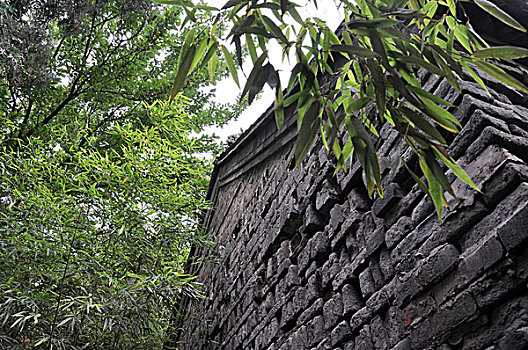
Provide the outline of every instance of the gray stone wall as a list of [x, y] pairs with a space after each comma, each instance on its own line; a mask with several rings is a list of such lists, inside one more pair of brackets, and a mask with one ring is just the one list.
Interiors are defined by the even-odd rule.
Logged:
[[[384, 199], [368, 199], [359, 164], [353, 163], [349, 172], [339, 172], [334, 177], [335, 163], [322, 144], [316, 144], [299, 167], [294, 168], [293, 150], [296, 132], [296, 111], [289, 110], [285, 127], [279, 132], [269, 111], [218, 160], [209, 196], [213, 204], [203, 223], [216, 244], [211, 250], [195, 250], [192, 270], [204, 284], [207, 300], [187, 301], [180, 306], [188, 314], [182, 323], [178, 348], [183, 349], [454, 349], [528, 349], [528, 244], [528, 101], [526, 97], [491, 79], [487, 79], [491, 96], [470, 80], [461, 80], [462, 94], [458, 94], [447, 82], [423, 73], [428, 90], [458, 106], [452, 111], [464, 126], [462, 132], [451, 138], [450, 152], [467, 171], [483, 192], [475, 192], [451, 176], [458, 199], [451, 198], [440, 225], [431, 203], [402, 167], [394, 162], [394, 154], [401, 154], [409, 166], [415, 166], [416, 159], [387, 125], [381, 131], [384, 141], [380, 148], [386, 182]], [[511, 68], [520, 79], [528, 79], [525, 69]], [[216, 257], [214, 264], [205, 257]]]

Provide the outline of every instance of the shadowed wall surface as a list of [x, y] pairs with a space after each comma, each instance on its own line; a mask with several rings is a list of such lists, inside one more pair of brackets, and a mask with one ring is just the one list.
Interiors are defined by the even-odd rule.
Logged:
[[[380, 130], [384, 140], [379, 149], [385, 181], [385, 198], [368, 198], [358, 161], [354, 162], [347, 173], [335, 171], [334, 157], [318, 142], [297, 169], [293, 158], [297, 116], [294, 109], [286, 110], [285, 127], [277, 132], [272, 112], [268, 112], [217, 160], [209, 195], [213, 208], [207, 213], [204, 224], [216, 244], [211, 250], [195, 250], [191, 270], [203, 283], [207, 300], [187, 301], [181, 306], [187, 316], [181, 324], [180, 349], [421, 349], [528, 349], [528, 244], [528, 98], [490, 78], [486, 79], [491, 96], [465, 76], [459, 81], [464, 94], [459, 94], [445, 81], [422, 72], [422, 80], [428, 90], [456, 105], [452, 111], [464, 127], [458, 135], [450, 135], [450, 152], [483, 191], [478, 193], [449, 175], [459, 199], [451, 199], [440, 224], [430, 201], [396, 160], [398, 155], [412, 168], [416, 168], [416, 158], [387, 124]], [[528, 77], [526, 69], [512, 66], [508, 69], [526, 84]], [[207, 256], [218, 258], [214, 264]]]

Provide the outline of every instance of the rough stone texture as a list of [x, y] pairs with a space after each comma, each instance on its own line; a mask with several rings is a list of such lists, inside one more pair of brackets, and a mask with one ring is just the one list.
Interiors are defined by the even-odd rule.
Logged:
[[[348, 172], [333, 175], [335, 162], [318, 143], [297, 169], [293, 154], [296, 131], [295, 110], [287, 110], [285, 126], [277, 132], [271, 109], [217, 161], [209, 195], [213, 204], [203, 223], [216, 244], [208, 250], [194, 249], [192, 271], [203, 283], [206, 300], [184, 301], [179, 308], [186, 316], [180, 325], [178, 349], [528, 349], [528, 164], [528, 99], [502, 85], [491, 84], [491, 97], [471, 81], [461, 81], [463, 95], [458, 94], [444, 81], [424, 73], [422, 78], [429, 90], [457, 105], [453, 113], [465, 127], [453, 140], [450, 151], [483, 191], [478, 193], [450, 175], [458, 199], [449, 198], [450, 210], [444, 211], [443, 224], [439, 223], [430, 201], [403, 169], [389, 169], [395, 182], [386, 184], [386, 198], [370, 200], [366, 194], [361, 170], [355, 161]], [[380, 145], [380, 153], [390, 157], [391, 150], [400, 149], [399, 141], [389, 127], [381, 129], [386, 141]], [[412, 165], [412, 154], [406, 151], [403, 157]], [[216, 264], [200, 258], [217, 256]]]

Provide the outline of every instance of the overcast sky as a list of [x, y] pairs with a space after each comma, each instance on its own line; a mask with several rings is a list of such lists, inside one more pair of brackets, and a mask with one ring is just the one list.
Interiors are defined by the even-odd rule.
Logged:
[[[274, 101], [274, 93], [266, 84], [264, 90], [260, 95], [241, 115], [237, 120], [232, 120], [222, 128], [207, 128], [206, 133], [210, 134], [214, 133], [224, 140], [231, 135], [247, 129], [256, 119], [262, 115], [265, 111]], [[311, 1], [307, 1], [305, 6], [297, 10], [302, 17], [317, 17], [326, 21], [328, 26], [333, 30], [337, 28], [344, 18], [343, 14], [339, 12], [333, 0], [317, 0], [318, 8], [317, 10]], [[241, 91], [230, 77], [221, 81], [216, 86], [216, 101], [223, 103], [236, 103]], [[269, 57], [271, 62], [280, 73], [281, 81], [287, 82], [289, 78], [289, 72], [293, 65], [286, 62], [281, 62], [281, 47], [277, 44], [270, 47]], [[209, 0], [208, 2], [211, 6], [222, 7], [228, 0]], [[245, 82], [245, 75], [239, 71], [240, 84], [243, 89]], [[251, 66], [247, 61], [243, 66], [245, 74], [249, 74]], [[299, 4], [304, 3], [300, 0]]]

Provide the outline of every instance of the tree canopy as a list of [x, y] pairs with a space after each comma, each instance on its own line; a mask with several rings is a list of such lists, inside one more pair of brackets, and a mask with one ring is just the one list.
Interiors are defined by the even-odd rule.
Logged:
[[[295, 154], [300, 163], [320, 131], [325, 146], [335, 154], [339, 167], [346, 171], [347, 160], [355, 156], [362, 165], [369, 194], [377, 193], [383, 197], [381, 173], [376, 144], [381, 126], [389, 122], [417, 155], [419, 166], [415, 168], [408, 167], [409, 173], [432, 199], [440, 220], [446, 192], [455, 195], [442, 164], [462, 180], [476, 189], [474, 183], [447, 151], [449, 134], [457, 134], [461, 125], [450, 112], [451, 104], [423, 89], [418, 76], [420, 68], [447, 79], [454, 88], [461, 92], [456, 75], [469, 74], [485, 89], [485, 85], [479, 74], [484, 73], [527, 94], [528, 88], [489, 60], [523, 58], [528, 56], [528, 48], [509, 46], [492, 47], [473, 27], [467, 14], [468, 6], [474, 6], [514, 31], [526, 34], [526, 28], [495, 1], [481, 0], [377, 0], [339, 1], [336, 5], [342, 9], [345, 19], [337, 33], [330, 30], [323, 19], [299, 16], [299, 5], [290, 0], [228, 0], [221, 9], [206, 8], [217, 15], [211, 19], [210, 28], [228, 20], [231, 26], [221, 39], [210, 33], [206, 44], [194, 42], [194, 31], [190, 32], [184, 44], [172, 92], [173, 96], [184, 84], [186, 74], [191, 71], [193, 61], [213, 62], [219, 46], [236, 83], [240, 83], [235, 62], [241, 67], [243, 51], [248, 51], [253, 64], [241, 94], [251, 102], [267, 82], [276, 91], [275, 116], [278, 129], [282, 127], [285, 108], [293, 104], [298, 111], [299, 132]], [[289, 82], [281, 82], [279, 75], [269, 58], [269, 45], [272, 41], [282, 46], [283, 58], [295, 61]], [[192, 23], [192, 15], [205, 9], [191, 1], [173, 0], [158, 0], [184, 8], [189, 15], [185, 20]], [[348, 136], [340, 141], [338, 135], [345, 128]], [[235, 46], [232, 53], [227, 46], [228, 39]]]
[[[0, 202], [0, 342], [2, 349], [46, 348], [51, 349], [160, 348], [168, 334], [174, 303], [183, 295], [200, 296], [198, 285], [182, 271], [190, 246], [208, 243], [198, 227], [212, 162], [204, 154], [217, 154], [222, 148], [213, 138], [199, 134], [204, 126], [220, 124], [238, 112], [239, 107], [215, 103], [200, 89], [209, 73], [205, 67], [195, 69], [182, 92], [167, 103], [172, 82], [171, 73], [188, 30], [180, 27], [181, 8], [157, 6], [149, 1], [131, 0], [105, 2], [86, 0], [43, 1], [0, 2]], [[211, 76], [214, 82], [222, 76], [221, 70]], [[205, 15], [196, 17], [197, 22], [206, 20]]]

